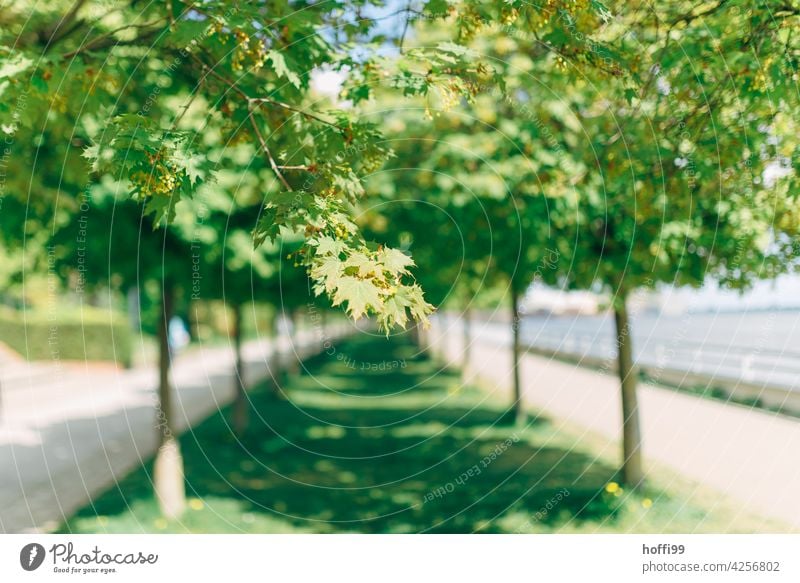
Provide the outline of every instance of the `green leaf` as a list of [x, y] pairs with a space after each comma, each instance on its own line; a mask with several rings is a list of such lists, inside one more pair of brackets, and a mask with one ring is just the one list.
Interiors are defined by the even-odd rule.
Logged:
[[299, 76], [287, 66], [286, 59], [283, 54], [274, 50], [268, 52], [267, 58], [272, 64], [274, 70], [279, 77], [286, 78], [295, 88], [300, 88], [301, 84], [301, 80]]
[[355, 273], [362, 277], [368, 276], [379, 271], [379, 266], [366, 254], [359, 251], [351, 253], [345, 262], [345, 268], [355, 268]]
[[347, 301], [347, 313], [354, 319], [358, 319], [367, 313], [368, 309], [380, 310], [382, 303], [377, 287], [372, 282], [349, 276], [345, 276], [338, 279], [336, 290], [333, 296], [333, 305], [337, 306]]
[[[337, 257], [346, 250], [346, 245], [341, 241], [328, 236], [324, 237], [320, 237], [316, 243], [317, 253], [321, 255], [332, 255]], [[312, 240], [310, 243], [314, 243]]]
[[410, 256], [397, 249], [391, 248], [383, 248], [377, 255], [377, 259], [390, 271], [395, 274], [408, 274], [408, 267], [413, 266], [414, 262]]
[[323, 288], [326, 293], [332, 293], [336, 288], [344, 270], [344, 263], [338, 257], [332, 256], [326, 256], [321, 259], [315, 260], [311, 268], [311, 277], [316, 280], [321, 282]]

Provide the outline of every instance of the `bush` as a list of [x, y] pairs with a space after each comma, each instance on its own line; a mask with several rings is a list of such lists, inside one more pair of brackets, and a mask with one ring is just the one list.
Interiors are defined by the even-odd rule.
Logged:
[[80, 310], [60, 308], [51, 313], [29, 310], [24, 312], [7, 309], [0, 310], [0, 341], [29, 360], [54, 361], [58, 360], [101, 361], [111, 361], [126, 367], [131, 366], [132, 336], [129, 324], [124, 315], [95, 308], [84, 308]]

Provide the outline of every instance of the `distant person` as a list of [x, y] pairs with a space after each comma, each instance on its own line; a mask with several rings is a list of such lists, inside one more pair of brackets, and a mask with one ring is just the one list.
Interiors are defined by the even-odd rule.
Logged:
[[168, 340], [171, 356], [174, 356], [189, 344], [191, 338], [187, 327], [183, 320], [178, 316], [173, 316], [169, 322], [168, 333]]
[[291, 317], [285, 313], [284, 313], [278, 321], [277, 332], [278, 330], [279, 340], [283, 340], [291, 346], [294, 337], [295, 327], [294, 323]]

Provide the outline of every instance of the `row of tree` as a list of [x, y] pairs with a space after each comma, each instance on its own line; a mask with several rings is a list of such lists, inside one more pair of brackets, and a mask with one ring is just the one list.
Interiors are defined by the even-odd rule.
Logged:
[[[362, 0], [318, 3], [272, 0], [254, 2], [173, 0], [143, 4], [134, 0], [54, 0], [46, 3], [10, 2], [0, 10], [0, 128], [3, 140], [0, 174], [0, 235], [5, 249], [22, 249], [22, 272], [52, 269], [55, 257], [59, 275], [82, 291], [97, 286], [124, 291], [151, 284], [159, 288], [159, 444], [154, 476], [156, 494], [166, 517], [178, 516], [183, 507], [182, 464], [173, 426], [168, 329], [179, 296], [222, 297], [234, 308], [236, 347], [240, 348], [241, 310], [246, 301], [308, 302], [308, 273], [318, 294], [326, 294], [333, 306], [343, 306], [353, 318], [373, 313], [384, 328], [424, 319], [432, 309], [409, 271], [413, 262], [405, 253], [366, 241], [352, 219], [353, 206], [364, 193], [361, 177], [377, 169], [390, 155], [376, 123], [365, 118], [360, 107], [380, 84], [414, 96], [450, 85], [459, 95], [470, 96], [495, 73], [483, 63], [472, 62], [453, 38], [433, 48], [383, 60], [378, 49], [388, 41], [380, 22], [388, 18], [403, 21], [402, 32], [388, 34], [401, 49], [411, 18], [456, 19], [458, 31], [469, 34], [492, 23], [519, 16], [522, 29], [539, 11], [525, 2], [416, 1], [393, 14]], [[346, 90], [350, 107], [319, 99], [311, 85], [312, 73], [327, 70], [346, 72], [353, 83]], [[563, 1], [563, 9], [585, 18], [587, 28], [600, 19], [599, 9]], [[239, 385], [234, 424], [242, 431], [247, 417], [243, 390]], [[588, 43], [577, 43], [575, 50], [592, 58]], [[307, 271], [283, 269], [286, 261], [306, 267]], [[241, 378], [241, 358], [237, 355], [237, 378]]]
[[[615, 325], [623, 420], [622, 480], [635, 487], [644, 480], [635, 369], [628, 305], [634, 291], [662, 286], [700, 286], [710, 280], [743, 290], [758, 278], [771, 278], [797, 266], [797, 98], [795, 90], [797, 47], [787, 30], [797, 25], [797, 12], [789, 6], [774, 11], [767, 4], [719, 2], [697, 11], [687, 3], [623, 4], [598, 36], [608, 54], [602, 65], [584, 67], [580, 58], [560, 53], [537, 29], [511, 34], [506, 26], [482, 30], [463, 42], [477, 59], [485, 59], [503, 73], [503, 84], [487, 85], [469, 102], [455, 105], [441, 98], [402, 104], [390, 93], [377, 103], [376, 112], [384, 118], [395, 156], [384, 172], [371, 177], [370, 188], [386, 201], [377, 210], [389, 216], [390, 229], [377, 229], [380, 235], [409, 246], [420, 267], [420, 281], [438, 303], [448, 299], [464, 311], [465, 328], [476, 292], [503, 286], [507, 291], [512, 331], [513, 414], [519, 421], [525, 417], [520, 388], [520, 298], [533, 283], [610, 293]], [[449, 34], [441, 25], [422, 23], [416, 42], [433, 45]], [[563, 10], [554, 14], [566, 24], [562, 34], [574, 34], [579, 24]], [[533, 56], [548, 49], [555, 66]], [[430, 122], [421, 121], [420, 110], [433, 114]]]
[[[81, 298], [98, 288], [113, 294], [139, 293], [150, 284], [157, 289], [158, 395], [156, 427], [158, 445], [153, 474], [154, 488], [164, 515], [171, 518], [180, 515], [184, 507], [183, 468], [176, 434], [171, 367], [175, 349], [171, 344], [170, 329], [179, 304], [190, 311], [197, 306], [197, 301], [221, 300], [230, 310], [232, 320], [229, 325], [234, 353], [234, 372], [235, 396], [230, 423], [233, 431], [240, 436], [248, 429], [249, 405], [243, 379], [244, 372], [242, 351], [244, 311], [255, 302], [273, 304], [278, 313], [291, 315], [314, 300], [306, 274], [292, 265], [291, 257], [298, 246], [290, 240], [255, 248], [252, 243], [252, 221], [255, 214], [248, 201], [256, 192], [246, 185], [226, 186], [222, 175], [217, 186], [205, 190], [179, 210], [173, 224], [155, 229], [138, 204], [118, 197], [119, 184], [109, 181], [88, 188], [89, 199], [80, 205], [78, 220], [66, 221], [54, 231], [49, 243], [56, 255], [58, 275]], [[276, 351], [271, 360], [274, 366], [268, 372], [277, 386], [281, 382], [280, 356]]]
[[[614, 293], [625, 413], [625, 478], [634, 485], [641, 480], [640, 449], [626, 304], [631, 291], [663, 282], [698, 285], [710, 274], [739, 287], [791, 261], [774, 258], [779, 250], [789, 258], [798, 225], [792, 175], [775, 185], [765, 184], [765, 168], [785, 160], [794, 165], [796, 96], [792, 92], [798, 42], [789, 32], [799, 12], [792, 6], [742, 0], [723, 0], [699, 8], [683, 0], [658, 5], [559, 0], [539, 4], [521, 0], [421, 0], [394, 11], [363, 1], [297, 2], [288, 0], [138, 3], [134, 0], [53, 0], [47, 3], [12, 2], [0, 12], [0, 128], [2, 132], [0, 233], [7, 248], [56, 242], [63, 272], [124, 287], [154, 280], [161, 288], [161, 411], [170, 424], [167, 328], [178, 288], [191, 289], [196, 258], [204, 294], [227, 297], [235, 307], [272, 283], [289, 246], [290, 261], [306, 267], [316, 291], [355, 317], [372, 313], [384, 328], [424, 320], [432, 308], [410, 271], [413, 261], [404, 251], [368, 242], [354, 220], [354, 209], [365, 193], [364, 180], [394, 155], [388, 172], [376, 178], [393, 214], [404, 197], [425, 201], [449, 215], [407, 207], [403, 219], [422, 283], [436, 304], [450, 293], [448, 283], [459, 282], [458, 296], [468, 298], [484, 283], [508, 282], [515, 325], [515, 376], [518, 372], [518, 301], [533, 279], [573, 287], [605, 287]], [[311, 86], [312, 72], [336, 70], [348, 79], [339, 104], [320, 98]], [[167, 516], [180, 511], [182, 482], [166, 469], [156, 485]], [[175, 439], [165, 430], [161, 449], [167, 460], [179, 461]], [[380, 130], [406, 137], [388, 144]], [[375, 103], [394, 114], [374, 116]], [[385, 230], [383, 243], [396, 237]]]

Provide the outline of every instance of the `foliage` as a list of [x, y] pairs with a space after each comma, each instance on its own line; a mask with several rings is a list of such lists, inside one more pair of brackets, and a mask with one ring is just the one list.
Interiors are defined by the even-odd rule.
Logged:
[[[301, 234], [306, 240], [298, 256], [316, 281], [316, 292], [328, 294], [336, 305], [345, 304], [352, 317], [374, 312], [385, 327], [405, 324], [409, 316], [424, 320], [430, 309], [410, 274], [411, 261], [365, 241], [350, 219], [351, 205], [363, 195], [361, 177], [379, 167], [390, 155], [375, 125], [362, 119], [357, 104], [370, 96], [372, 82], [381, 80], [407, 94], [439, 95], [448, 102], [474, 95], [494, 74], [491, 66], [474, 60], [472, 53], [452, 41], [409, 53], [392, 64], [373, 57], [384, 37], [376, 32], [376, 21], [365, 15], [373, 4], [343, 1], [302, 4], [282, 0], [252, 3], [221, 1], [195, 3], [179, 0], [142, 6], [120, 0], [102, 4], [58, 0], [45, 4], [14, 3], [3, 11], [0, 44], [0, 125], [14, 143], [13, 163], [32, 168], [44, 188], [34, 189], [24, 183], [12, 185], [18, 196], [49, 204], [63, 182], [80, 185], [82, 168], [76, 159], [81, 150], [91, 161], [94, 172], [121, 181], [158, 224], [174, 219], [179, 202], [193, 197], [201, 186], [216, 176], [219, 149], [240, 142], [252, 145], [253, 157], [239, 163], [248, 169], [269, 171], [272, 181], [262, 190], [264, 211], [254, 230], [257, 243], [289, 233]], [[576, 43], [564, 34], [565, 21], [556, 15], [566, 13], [589, 29], [606, 16], [598, 3], [555, 0], [542, 8], [520, 0], [490, 2], [433, 0], [405, 8], [405, 17], [450, 18], [456, 22], [455, 41], [468, 38], [498, 22], [515, 31], [535, 25], [551, 35], [546, 42], [591, 61], [597, 50], [589, 41]], [[309, 72], [325, 69], [347, 71], [360, 89], [345, 92], [355, 106], [320, 108], [313, 101]], [[61, 173], [39, 172], [35, 158], [42, 145], [56, 148], [52, 155], [60, 161]], [[360, 58], [355, 44], [375, 50], [372, 57]]]
[[[548, 77], [548, 90], [560, 95], [557, 116], [531, 94], [535, 114], [565, 145], [561, 155], [575, 158], [575, 166], [584, 170], [572, 179], [571, 209], [560, 248], [571, 267], [566, 276], [577, 287], [606, 286], [623, 298], [634, 289], [663, 283], [699, 286], [711, 275], [737, 287], [749, 285], [756, 277], [772, 277], [779, 266], [771, 260], [774, 225], [779, 224], [794, 195], [789, 194], [796, 172], [779, 187], [764, 178], [771, 166], [785, 164], [796, 147], [792, 120], [797, 112], [797, 100], [786, 72], [795, 68], [798, 44], [786, 31], [794, 17], [788, 13], [777, 19], [768, 3], [720, 2], [698, 11], [679, 1], [653, 7], [625, 4], [618, 7], [618, 16], [601, 34], [608, 44], [629, 55], [629, 80], [609, 83], [598, 71], [582, 69], [566, 80]], [[779, 53], [787, 57], [777, 63]]]
[[184, 238], [178, 227], [164, 227], [154, 230], [139, 206], [129, 200], [120, 199], [121, 184], [106, 180], [91, 187], [87, 194], [90, 204], [86, 205], [79, 221], [65, 223], [53, 235], [53, 244], [57, 271], [78, 296], [95, 286], [109, 282], [112, 287], [124, 292], [136, 287], [143, 287], [149, 282], [157, 283], [160, 295], [162, 281], [175, 286], [182, 284], [185, 292], [189, 292], [188, 285], [192, 280], [191, 241]]

